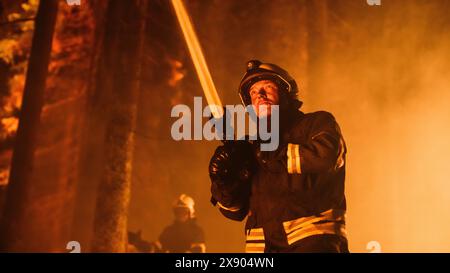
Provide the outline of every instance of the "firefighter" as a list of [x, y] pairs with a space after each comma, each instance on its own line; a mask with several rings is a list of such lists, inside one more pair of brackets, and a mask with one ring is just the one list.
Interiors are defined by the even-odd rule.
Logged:
[[178, 253], [185, 253], [189, 252], [198, 253], [204, 253], [206, 249], [203, 230], [196, 222], [194, 206], [194, 200], [189, 196], [185, 194], [181, 194], [174, 202], [173, 207], [173, 211], [175, 219], [173, 223], [165, 228], [159, 237], [159, 239], [156, 243], [159, 252]]
[[[274, 151], [264, 151], [261, 147], [262, 140], [250, 141], [229, 141], [217, 148], [210, 161], [209, 172], [211, 183], [212, 203], [217, 206], [224, 216], [233, 220], [241, 221], [247, 217], [245, 228], [246, 236], [246, 252], [348, 252], [345, 225], [346, 202], [344, 192], [346, 146], [338, 124], [332, 114], [324, 111], [304, 113], [300, 110], [302, 103], [297, 97], [298, 89], [295, 80], [283, 69], [276, 65], [253, 60], [248, 62], [247, 70], [239, 86], [239, 95], [244, 106], [253, 105], [259, 119], [271, 116], [271, 105], [279, 105], [279, 120], [280, 140], [278, 148]], [[259, 106], [266, 106], [267, 111], [258, 111]]]

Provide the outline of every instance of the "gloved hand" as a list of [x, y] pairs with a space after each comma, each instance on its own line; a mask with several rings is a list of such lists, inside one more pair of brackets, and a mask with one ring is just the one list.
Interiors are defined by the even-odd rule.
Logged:
[[223, 145], [219, 146], [216, 150], [210, 161], [209, 168], [209, 173], [212, 184], [211, 189], [212, 197], [211, 202], [215, 205], [219, 201], [223, 206], [230, 207], [242, 207], [247, 200], [250, 192], [250, 180], [256, 165], [252, 144], [246, 141], [228, 141]]
[[216, 148], [215, 152], [210, 161], [209, 168], [209, 174], [212, 181], [221, 184], [231, 183], [233, 181], [245, 181], [249, 179], [254, 170], [255, 162], [252, 144], [246, 141], [230, 141]]

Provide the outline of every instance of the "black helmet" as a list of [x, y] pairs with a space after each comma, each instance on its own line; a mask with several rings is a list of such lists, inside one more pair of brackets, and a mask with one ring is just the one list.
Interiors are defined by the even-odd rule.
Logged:
[[244, 106], [251, 104], [251, 99], [248, 91], [251, 86], [256, 82], [262, 80], [272, 80], [279, 86], [280, 90], [282, 90], [293, 100], [297, 101], [297, 97], [298, 89], [297, 85], [294, 79], [290, 76], [288, 72], [280, 67], [274, 64], [267, 63], [263, 63], [258, 60], [251, 60], [247, 62], [247, 70], [244, 76], [241, 81], [239, 88], [239, 94], [242, 102]]

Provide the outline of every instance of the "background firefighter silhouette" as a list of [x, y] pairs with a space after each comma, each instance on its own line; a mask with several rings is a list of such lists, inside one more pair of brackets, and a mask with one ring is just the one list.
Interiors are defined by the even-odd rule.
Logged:
[[140, 231], [128, 233], [128, 239], [130, 244], [135, 247], [137, 252], [152, 252], [175, 253], [204, 253], [206, 249], [204, 234], [203, 230], [196, 222], [194, 205], [195, 205], [194, 199], [185, 194], [182, 194], [174, 201], [173, 206], [174, 222], [166, 227], [164, 229], [160, 235], [158, 240], [154, 242], [149, 242], [142, 240]]

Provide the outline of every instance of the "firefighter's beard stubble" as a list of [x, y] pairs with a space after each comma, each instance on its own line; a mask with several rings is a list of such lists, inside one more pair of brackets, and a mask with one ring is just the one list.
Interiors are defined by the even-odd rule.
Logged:
[[[194, 97], [194, 107], [193, 115], [190, 106], [182, 104], [176, 105], [172, 108], [171, 117], [179, 118], [172, 124], [171, 131], [171, 135], [173, 139], [177, 141], [184, 140], [209, 140], [257, 140], [261, 141], [261, 145], [260, 149], [263, 151], [273, 151], [277, 149], [279, 144], [279, 129], [280, 113], [278, 105], [273, 105], [263, 104], [259, 105], [257, 111], [256, 106], [250, 105], [246, 107], [239, 105], [225, 105], [225, 110], [221, 118], [211, 118], [212, 114], [211, 108], [216, 108], [219, 106], [207, 106], [203, 108], [202, 101], [202, 97]], [[204, 118], [210, 119], [203, 125]]]

